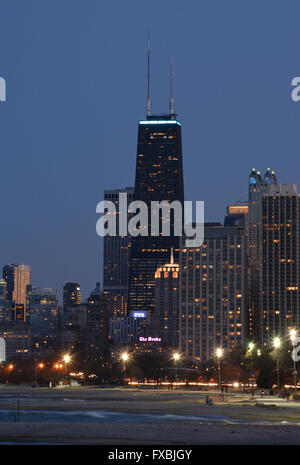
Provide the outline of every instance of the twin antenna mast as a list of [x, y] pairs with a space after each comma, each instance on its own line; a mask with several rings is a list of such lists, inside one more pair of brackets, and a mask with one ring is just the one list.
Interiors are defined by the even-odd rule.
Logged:
[[[150, 30], [148, 33], [148, 38], [147, 61], [147, 110], [146, 114], [149, 118], [151, 114], [151, 105], [150, 82], [150, 63], [151, 51]], [[170, 70], [170, 97], [169, 110], [171, 119], [175, 119], [176, 117], [174, 106], [174, 60], [172, 55], [171, 59]]]

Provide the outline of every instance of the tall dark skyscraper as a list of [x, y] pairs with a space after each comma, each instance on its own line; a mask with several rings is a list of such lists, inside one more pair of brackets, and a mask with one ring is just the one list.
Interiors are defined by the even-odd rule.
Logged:
[[[130, 249], [131, 239], [129, 235], [119, 236], [119, 222], [116, 220], [116, 236], [110, 236], [108, 235], [104, 237], [103, 270], [103, 285], [105, 294], [110, 312], [113, 317], [121, 318], [127, 316], [128, 292], [129, 266]], [[134, 187], [127, 187], [124, 189], [106, 190], [104, 193], [104, 200], [113, 202], [115, 206], [117, 219], [119, 215], [119, 193], [126, 193], [128, 204], [134, 200]]]
[[[173, 83], [173, 64], [171, 68], [171, 84], [170, 113], [162, 115], [151, 115], [150, 100], [150, 84], [149, 80], [150, 72], [150, 46], [148, 52], [148, 86], [147, 115], [146, 120], [139, 121], [138, 133], [135, 185], [135, 200], [145, 202], [150, 212], [151, 201], [166, 201], [171, 202], [176, 200], [181, 202], [183, 207], [184, 196], [183, 181], [181, 124], [177, 119], [174, 110]], [[166, 264], [169, 260], [171, 247], [175, 248], [174, 258], [177, 259], [179, 246], [179, 236], [174, 236], [172, 228], [174, 221], [171, 214], [171, 233], [170, 237], [160, 235], [156, 236], [138, 236], [132, 240], [130, 267], [129, 292], [129, 311], [148, 310], [150, 316], [154, 308], [155, 284], [155, 272], [158, 267]], [[151, 219], [149, 215], [149, 235], [151, 230]], [[162, 216], [160, 211], [160, 221], [166, 221]]]

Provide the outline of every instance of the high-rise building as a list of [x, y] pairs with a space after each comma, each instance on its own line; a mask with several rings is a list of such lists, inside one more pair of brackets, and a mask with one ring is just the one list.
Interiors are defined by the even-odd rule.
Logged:
[[300, 196], [297, 192], [296, 185], [273, 185], [263, 197], [262, 208], [262, 230], [263, 234], [262, 249], [263, 264], [262, 269], [262, 310], [259, 323], [262, 329], [260, 342], [264, 344], [270, 344], [275, 336], [289, 337], [288, 329], [300, 327], [300, 224]]
[[63, 306], [64, 308], [70, 306], [80, 305], [82, 300], [80, 287], [80, 283], [74, 282], [68, 282], [70, 283], [65, 283], [63, 290]]
[[178, 349], [178, 327], [179, 311], [178, 307], [179, 291], [179, 265], [174, 263], [173, 250], [172, 248], [170, 263], [158, 267], [155, 273], [155, 308], [151, 323], [151, 329], [152, 337], [160, 337], [162, 347]]
[[88, 299], [87, 316], [86, 341], [86, 356], [89, 360], [98, 361], [103, 361], [107, 360], [109, 349], [109, 312], [106, 298], [102, 292], [100, 287], [100, 283], [97, 283], [95, 288], [91, 293]]
[[205, 236], [203, 245], [199, 248], [182, 248], [180, 255], [179, 319], [179, 350], [186, 357], [194, 361], [206, 361], [214, 358], [218, 347], [228, 350], [244, 345], [247, 325], [247, 240], [243, 228], [233, 227], [227, 227], [205, 224]]
[[119, 193], [127, 193], [127, 200], [128, 204], [134, 200], [134, 187], [126, 187], [125, 189], [105, 190], [104, 195], [104, 200], [113, 202], [115, 206], [117, 219], [116, 224], [116, 236], [110, 236], [108, 235], [104, 237], [103, 280], [104, 293], [107, 299], [107, 303], [111, 314], [113, 318], [121, 318], [127, 315], [129, 273], [130, 253], [131, 235], [119, 236], [119, 223], [118, 219], [119, 213]]
[[6, 321], [1, 323], [0, 328], [0, 337], [5, 339], [6, 347], [6, 361], [12, 361], [26, 359], [31, 358], [31, 348], [32, 344], [31, 333], [31, 328], [28, 322], [19, 321], [17, 322], [10, 322]]
[[4, 279], [0, 279], [0, 322], [3, 321], [7, 320], [9, 319], [8, 310], [7, 289], [7, 284], [5, 280]]
[[[179, 236], [174, 236], [174, 218], [171, 213], [170, 220], [160, 211], [158, 217], [160, 223], [170, 223], [170, 236], [162, 236], [162, 226], [158, 236], [151, 236], [151, 220], [150, 209], [152, 201], [163, 201], [172, 202], [178, 200], [183, 207], [184, 197], [182, 155], [181, 124], [177, 119], [174, 110], [173, 81], [171, 77], [170, 113], [163, 115], [151, 115], [150, 106], [150, 99], [149, 72], [148, 75], [148, 88], [147, 115], [146, 120], [139, 121], [138, 132], [135, 185], [135, 200], [145, 202], [149, 210], [148, 223], [148, 236], [139, 235], [132, 239], [130, 266], [129, 291], [129, 311], [147, 310], [151, 316], [154, 310], [155, 290], [155, 272], [159, 266], [166, 264], [169, 259], [170, 248], [174, 247], [175, 259], [177, 261], [179, 245]], [[148, 67], [149, 65], [150, 47], [148, 53]]]
[[253, 339], [257, 340], [261, 339], [261, 326], [260, 324], [262, 316], [262, 243], [263, 239], [262, 218], [262, 212], [263, 196], [268, 193], [271, 186], [279, 184], [274, 172], [268, 168], [264, 176], [260, 175], [260, 171], [252, 170], [249, 176], [248, 209], [248, 248], [249, 270], [249, 277], [250, 281], [249, 288], [249, 334]]
[[30, 285], [27, 288], [27, 305], [29, 316], [30, 326], [32, 330], [32, 334], [33, 350], [36, 352], [40, 352], [44, 353], [53, 350], [56, 345], [57, 341], [58, 317], [58, 296], [57, 291], [49, 288], [40, 288]]
[[7, 292], [8, 298], [12, 306], [13, 311], [19, 314], [22, 312], [22, 317], [23, 321], [26, 321], [26, 287], [30, 284], [31, 276], [31, 269], [29, 265], [19, 264], [20, 265], [11, 264], [7, 265], [3, 268], [3, 277], [7, 283]]
[[66, 351], [73, 353], [75, 352], [78, 353], [84, 349], [86, 332], [87, 322], [87, 303], [81, 303], [80, 305], [65, 307], [63, 313], [63, 319], [62, 328], [59, 332], [59, 345]]

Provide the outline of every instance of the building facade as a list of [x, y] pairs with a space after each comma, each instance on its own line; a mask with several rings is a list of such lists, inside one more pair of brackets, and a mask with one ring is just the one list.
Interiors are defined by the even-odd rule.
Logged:
[[272, 344], [272, 340], [275, 336], [288, 337], [288, 331], [293, 328], [300, 329], [300, 316], [299, 312], [300, 304], [300, 196], [297, 192], [296, 185], [273, 185], [263, 198], [262, 209], [263, 248], [262, 283], [262, 307], [263, 311], [259, 322], [263, 330], [261, 334], [261, 343], [265, 345]]
[[246, 337], [247, 317], [247, 241], [243, 228], [234, 228], [205, 224], [205, 239], [203, 245], [199, 248], [183, 248], [180, 255], [179, 317], [179, 350], [186, 357], [194, 361], [207, 361], [215, 357], [216, 350], [219, 346], [227, 351], [243, 345]]
[[38, 353], [45, 353], [53, 351], [56, 347], [57, 343], [58, 319], [58, 295], [57, 291], [49, 288], [40, 288], [30, 285], [27, 288], [27, 307], [28, 309], [30, 326], [32, 331], [32, 343], [33, 345], [32, 350]]
[[[11, 263], [10, 265], [6, 265], [3, 269], [3, 277], [7, 283], [7, 293], [8, 299], [13, 309], [15, 309], [15, 315], [22, 313], [22, 319], [25, 323], [27, 317], [26, 310], [26, 289], [29, 284], [30, 286], [31, 276], [31, 269], [29, 265], [20, 264], [16, 265]], [[22, 307], [23, 311], [21, 312]]]
[[259, 341], [262, 337], [262, 332], [261, 321], [263, 308], [262, 295], [263, 290], [262, 275], [262, 264], [263, 260], [262, 255], [263, 233], [262, 219], [263, 203], [263, 196], [268, 193], [271, 187], [278, 184], [275, 172], [268, 169], [263, 177], [260, 172], [253, 169], [249, 176], [248, 205], [248, 248], [249, 270], [250, 281], [249, 288], [249, 334], [255, 340]]
[[[158, 236], [151, 236], [151, 220], [150, 209], [152, 201], [165, 201], [170, 202], [179, 201], [182, 206], [184, 200], [183, 181], [181, 127], [181, 123], [175, 119], [175, 115], [166, 115], [162, 116], [148, 116], [147, 121], [139, 121], [135, 184], [135, 199], [146, 203], [149, 211], [148, 222], [148, 236], [140, 235], [132, 239], [130, 263], [129, 304], [129, 311], [148, 311], [151, 316], [154, 311], [155, 291], [155, 273], [158, 267], [168, 263], [170, 250], [173, 246], [175, 253], [175, 261], [178, 257], [179, 236], [174, 235], [174, 218], [172, 214], [168, 217], [161, 209], [158, 214], [160, 225], [160, 232]], [[162, 223], [170, 225], [170, 236], [162, 236]]]
[[177, 349], [178, 347], [178, 342], [179, 298], [179, 265], [174, 263], [173, 251], [172, 249], [170, 263], [158, 267], [155, 273], [155, 307], [150, 330], [151, 334], [161, 339], [161, 347]]
[[80, 305], [82, 301], [81, 291], [80, 287], [80, 283], [74, 282], [68, 282], [70, 283], [65, 283], [63, 290], [63, 307], [65, 308], [69, 306], [71, 306]]
[[102, 292], [100, 287], [100, 283], [97, 283], [95, 288], [88, 299], [87, 314], [86, 344], [86, 356], [88, 360], [101, 362], [107, 360], [109, 353], [109, 311], [106, 298]]
[[104, 240], [103, 273], [103, 281], [104, 293], [106, 297], [110, 312], [113, 317], [119, 318], [127, 315], [128, 299], [129, 268], [130, 260], [130, 251], [131, 239], [130, 235], [119, 236], [119, 194], [127, 194], [127, 205], [134, 200], [134, 187], [126, 187], [125, 189], [105, 190], [104, 195], [104, 200], [109, 201], [114, 203], [116, 211], [116, 236], [105, 235]]

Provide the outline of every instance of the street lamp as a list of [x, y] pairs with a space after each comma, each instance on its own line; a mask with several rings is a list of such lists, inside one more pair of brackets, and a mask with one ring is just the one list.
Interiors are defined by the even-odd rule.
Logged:
[[255, 346], [253, 342], [251, 342], [251, 344], [250, 342], [248, 346], [250, 353], [250, 358], [251, 370], [250, 368], [251, 373], [250, 374], [251, 378], [253, 378], [253, 356], [252, 352]]
[[175, 377], [178, 382], [178, 362], [180, 359], [180, 354], [177, 352], [176, 351], [173, 355], [173, 358], [175, 362]]
[[67, 381], [69, 377], [68, 366], [69, 362], [70, 364], [71, 358], [69, 354], [65, 354], [63, 358], [63, 360], [65, 363], [66, 369], [67, 379]]
[[273, 341], [274, 349], [275, 347], [276, 357], [277, 375], [277, 386], [279, 390], [279, 363], [278, 354], [278, 350], [280, 346], [281, 342], [279, 337], [275, 337]]
[[41, 369], [45, 368], [44, 367], [44, 363], [40, 362], [39, 365], [36, 359], [36, 374], [35, 379], [36, 377], [36, 381], [37, 383], [38, 373], [38, 368]]
[[221, 390], [221, 360], [223, 353], [223, 352], [222, 348], [217, 348], [216, 353], [216, 355], [218, 360], [218, 364], [219, 380], [219, 387]]
[[123, 352], [125, 353], [122, 353], [121, 358], [123, 362], [123, 367], [124, 375], [124, 379], [126, 376], [126, 364], [129, 359], [129, 354], [127, 352]]
[[[297, 332], [295, 329], [291, 329], [290, 332], [290, 337], [292, 344], [293, 351], [294, 351], [297, 334]], [[297, 375], [296, 366], [296, 362], [293, 358], [293, 367], [294, 383], [294, 387], [296, 393], [297, 387]]]

